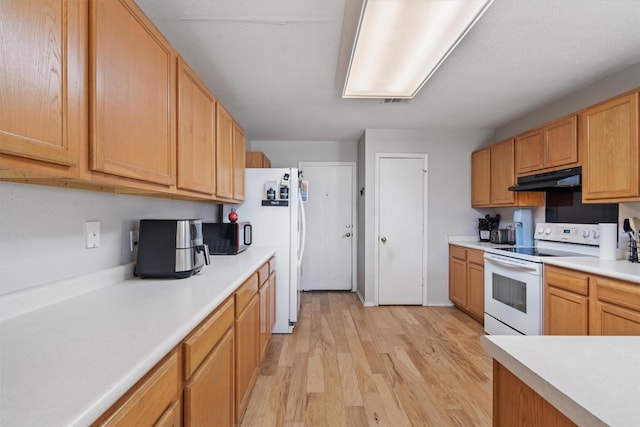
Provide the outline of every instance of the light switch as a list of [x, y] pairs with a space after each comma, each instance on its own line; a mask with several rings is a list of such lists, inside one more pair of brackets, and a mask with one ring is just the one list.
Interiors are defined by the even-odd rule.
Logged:
[[86, 245], [85, 245], [87, 249], [92, 248], [96, 248], [100, 246], [100, 221], [91, 221], [85, 223], [85, 241]]

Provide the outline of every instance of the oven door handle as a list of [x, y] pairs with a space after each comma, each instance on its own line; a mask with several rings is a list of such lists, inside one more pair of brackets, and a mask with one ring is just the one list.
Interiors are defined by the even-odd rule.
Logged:
[[528, 271], [535, 272], [538, 270], [538, 266], [536, 265], [531, 266], [522, 264], [521, 263], [513, 262], [501, 259], [498, 259], [490, 257], [485, 257], [485, 261], [508, 268], [514, 270]]

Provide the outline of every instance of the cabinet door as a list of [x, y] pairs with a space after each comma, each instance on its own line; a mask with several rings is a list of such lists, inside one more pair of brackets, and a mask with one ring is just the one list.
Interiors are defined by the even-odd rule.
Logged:
[[629, 335], [637, 336], [640, 335], [640, 312], [628, 309], [608, 303], [596, 303], [594, 319], [592, 323], [594, 327], [593, 335], [612, 335], [616, 336]]
[[482, 321], [484, 317], [484, 265], [469, 262], [467, 265], [467, 303], [469, 312], [478, 320]]
[[99, 172], [168, 186], [175, 185], [175, 154], [176, 148], [175, 121], [175, 84], [176, 56], [175, 51], [132, 0], [90, 1], [91, 9], [91, 120], [90, 169]]
[[267, 283], [259, 289], [260, 313], [260, 322], [259, 326], [260, 338], [260, 358], [262, 358], [267, 347], [270, 336], [270, 287], [268, 280]]
[[543, 169], [545, 167], [544, 158], [544, 144], [542, 131], [539, 129], [523, 134], [515, 138], [515, 164], [517, 174], [523, 174]]
[[467, 279], [466, 274], [466, 261], [455, 258], [450, 255], [449, 268], [449, 297], [451, 301], [458, 305], [465, 307], [467, 306], [467, 298], [466, 283]]
[[599, 276], [593, 276], [595, 281], [595, 296], [594, 309], [591, 313], [590, 324], [590, 330], [593, 335], [640, 335], [640, 287], [636, 284]]
[[545, 335], [588, 335], [589, 331], [588, 325], [589, 305], [588, 297], [547, 285], [545, 286], [544, 303], [544, 331]]
[[236, 389], [236, 423], [239, 423], [243, 414], [249, 399], [251, 388], [256, 377], [259, 363], [259, 302], [257, 294], [255, 294], [244, 311], [237, 316], [235, 323], [236, 345], [235, 385]]
[[244, 200], [245, 182], [245, 134], [241, 127], [234, 121], [233, 148], [233, 200], [240, 201]]
[[217, 103], [216, 110], [216, 195], [221, 198], [233, 199], [233, 180], [234, 176], [233, 165], [233, 136], [234, 130], [233, 119], [220, 103]]
[[511, 205], [515, 204], [515, 193], [508, 190], [508, 187], [515, 185], [514, 160], [514, 139], [510, 139], [491, 146], [491, 157], [490, 161], [491, 169], [491, 205]]
[[577, 116], [573, 115], [568, 117], [560, 119], [544, 127], [543, 131], [545, 152], [544, 164], [545, 168], [553, 168], [562, 166], [566, 167], [578, 164], [579, 160], [577, 133]]
[[583, 170], [583, 200], [588, 201], [596, 201], [601, 200], [611, 202], [639, 196], [639, 174], [638, 121], [638, 93], [627, 94], [587, 109], [582, 116], [585, 156]]
[[88, 12], [87, 3], [82, 1], [53, 0], [11, 1], [1, 0], [0, 5], [0, 50], [2, 57], [0, 65], [0, 152], [63, 166], [58, 173], [63, 175], [68, 172], [68, 166], [76, 166], [79, 162], [79, 145], [87, 143], [87, 74]]
[[553, 266], [545, 266], [544, 275], [544, 333], [550, 335], [587, 335], [589, 331], [589, 290], [590, 276], [585, 273]]
[[205, 360], [184, 389], [184, 426], [233, 426], [235, 418], [234, 401], [234, 331], [230, 328]]
[[178, 98], [177, 185], [179, 189], [192, 191], [210, 196], [215, 193], [215, 178], [214, 174], [215, 162], [215, 108], [216, 100], [206, 86], [186, 63], [182, 58], [178, 58]]
[[276, 290], [277, 284], [276, 275], [275, 271], [270, 274], [269, 280], [269, 293], [270, 291], [269, 304], [270, 315], [269, 317], [270, 321], [269, 332], [270, 336], [275, 325], [276, 319], [276, 308], [277, 310], [276, 301]]
[[490, 148], [486, 148], [472, 153], [471, 172], [472, 179], [471, 186], [471, 202], [473, 207], [478, 207], [489, 206], [491, 203], [491, 177]]

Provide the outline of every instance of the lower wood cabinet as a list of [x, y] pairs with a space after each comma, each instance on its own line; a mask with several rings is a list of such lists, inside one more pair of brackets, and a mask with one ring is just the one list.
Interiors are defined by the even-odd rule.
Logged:
[[260, 339], [260, 354], [263, 358], [269, 341], [271, 337], [272, 331], [275, 321], [275, 271], [271, 271], [272, 265], [275, 266], [273, 259], [268, 262], [258, 271], [260, 284], [259, 291], [260, 315], [259, 329]]
[[234, 400], [234, 331], [229, 329], [214, 349], [205, 360], [186, 386], [184, 390], [184, 426], [233, 426], [235, 421]]
[[477, 320], [482, 323], [484, 318], [484, 251], [462, 247], [455, 245], [449, 245], [449, 298], [456, 306], [469, 314]]
[[234, 424], [235, 417], [234, 374], [234, 361], [235, 348], [234, 325], [235, 315], [233, 298], [229, 298], [206, 320], [188, 336], [183, 345], [185, 386], [184, 391], [184, 426], [201, 426], [205, 425], [230, 426]]
[[544, 275], [545, 284], [544, 295], [544, 335], [588, 335], [589, 331], [588, 324], [589, 302], [589, 275], [584, 273], [546, 265]]
[[572, 421], [502, 365], [494, 359], [493, 364], [493, 427], [528, 426], [562, 427], [577, 426]]
[[[246, 408], [275, 320], [275, 259], [273, 257], [256, 271], [228, 298], [221, 304], [175, 348], [93, 424], [93, 426], [153, 426], [157, 427], [202, 426], [225, 427], [239, 425]], [[261, 320], [264, 316], [265, 334], [261, 333]], [[261, 298], [265, 298], [265, 304], [262, 308]]]
[[255, 293], [243, 311], [236, 316], [235, 324], [236, 346], [236, 360], [235, 373], [236, 391], [235, 395], [236, 401], [236, 415], [235, 422], [239, 424], [248, 403], [250, 393], [256, 378], [260, 361], [259, 342], [259, 304], [258, 295]]
[[177, 352], [174, 351], [159, 363], [104, 415], [92, 425], [97, 426], [151, 426], [155, 425], [172, 426], [174, 420], [179, 417], [180, 410], [179, 401], [180, 377]]
[[544, 324], [545, 334], [552, 335], [640, 335], [640, 284], [628, 282], [611, 278], [553, 266], [545, 266], [545, 320]]

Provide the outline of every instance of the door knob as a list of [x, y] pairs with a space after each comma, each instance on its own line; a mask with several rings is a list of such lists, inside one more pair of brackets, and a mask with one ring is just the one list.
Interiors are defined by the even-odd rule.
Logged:
[[346, 233], [346, 237], [351, 237], [351, 233]]
[[382, 237], [380, 240], [384, 243], [386, 243], [387, 240], [386, 237]]

